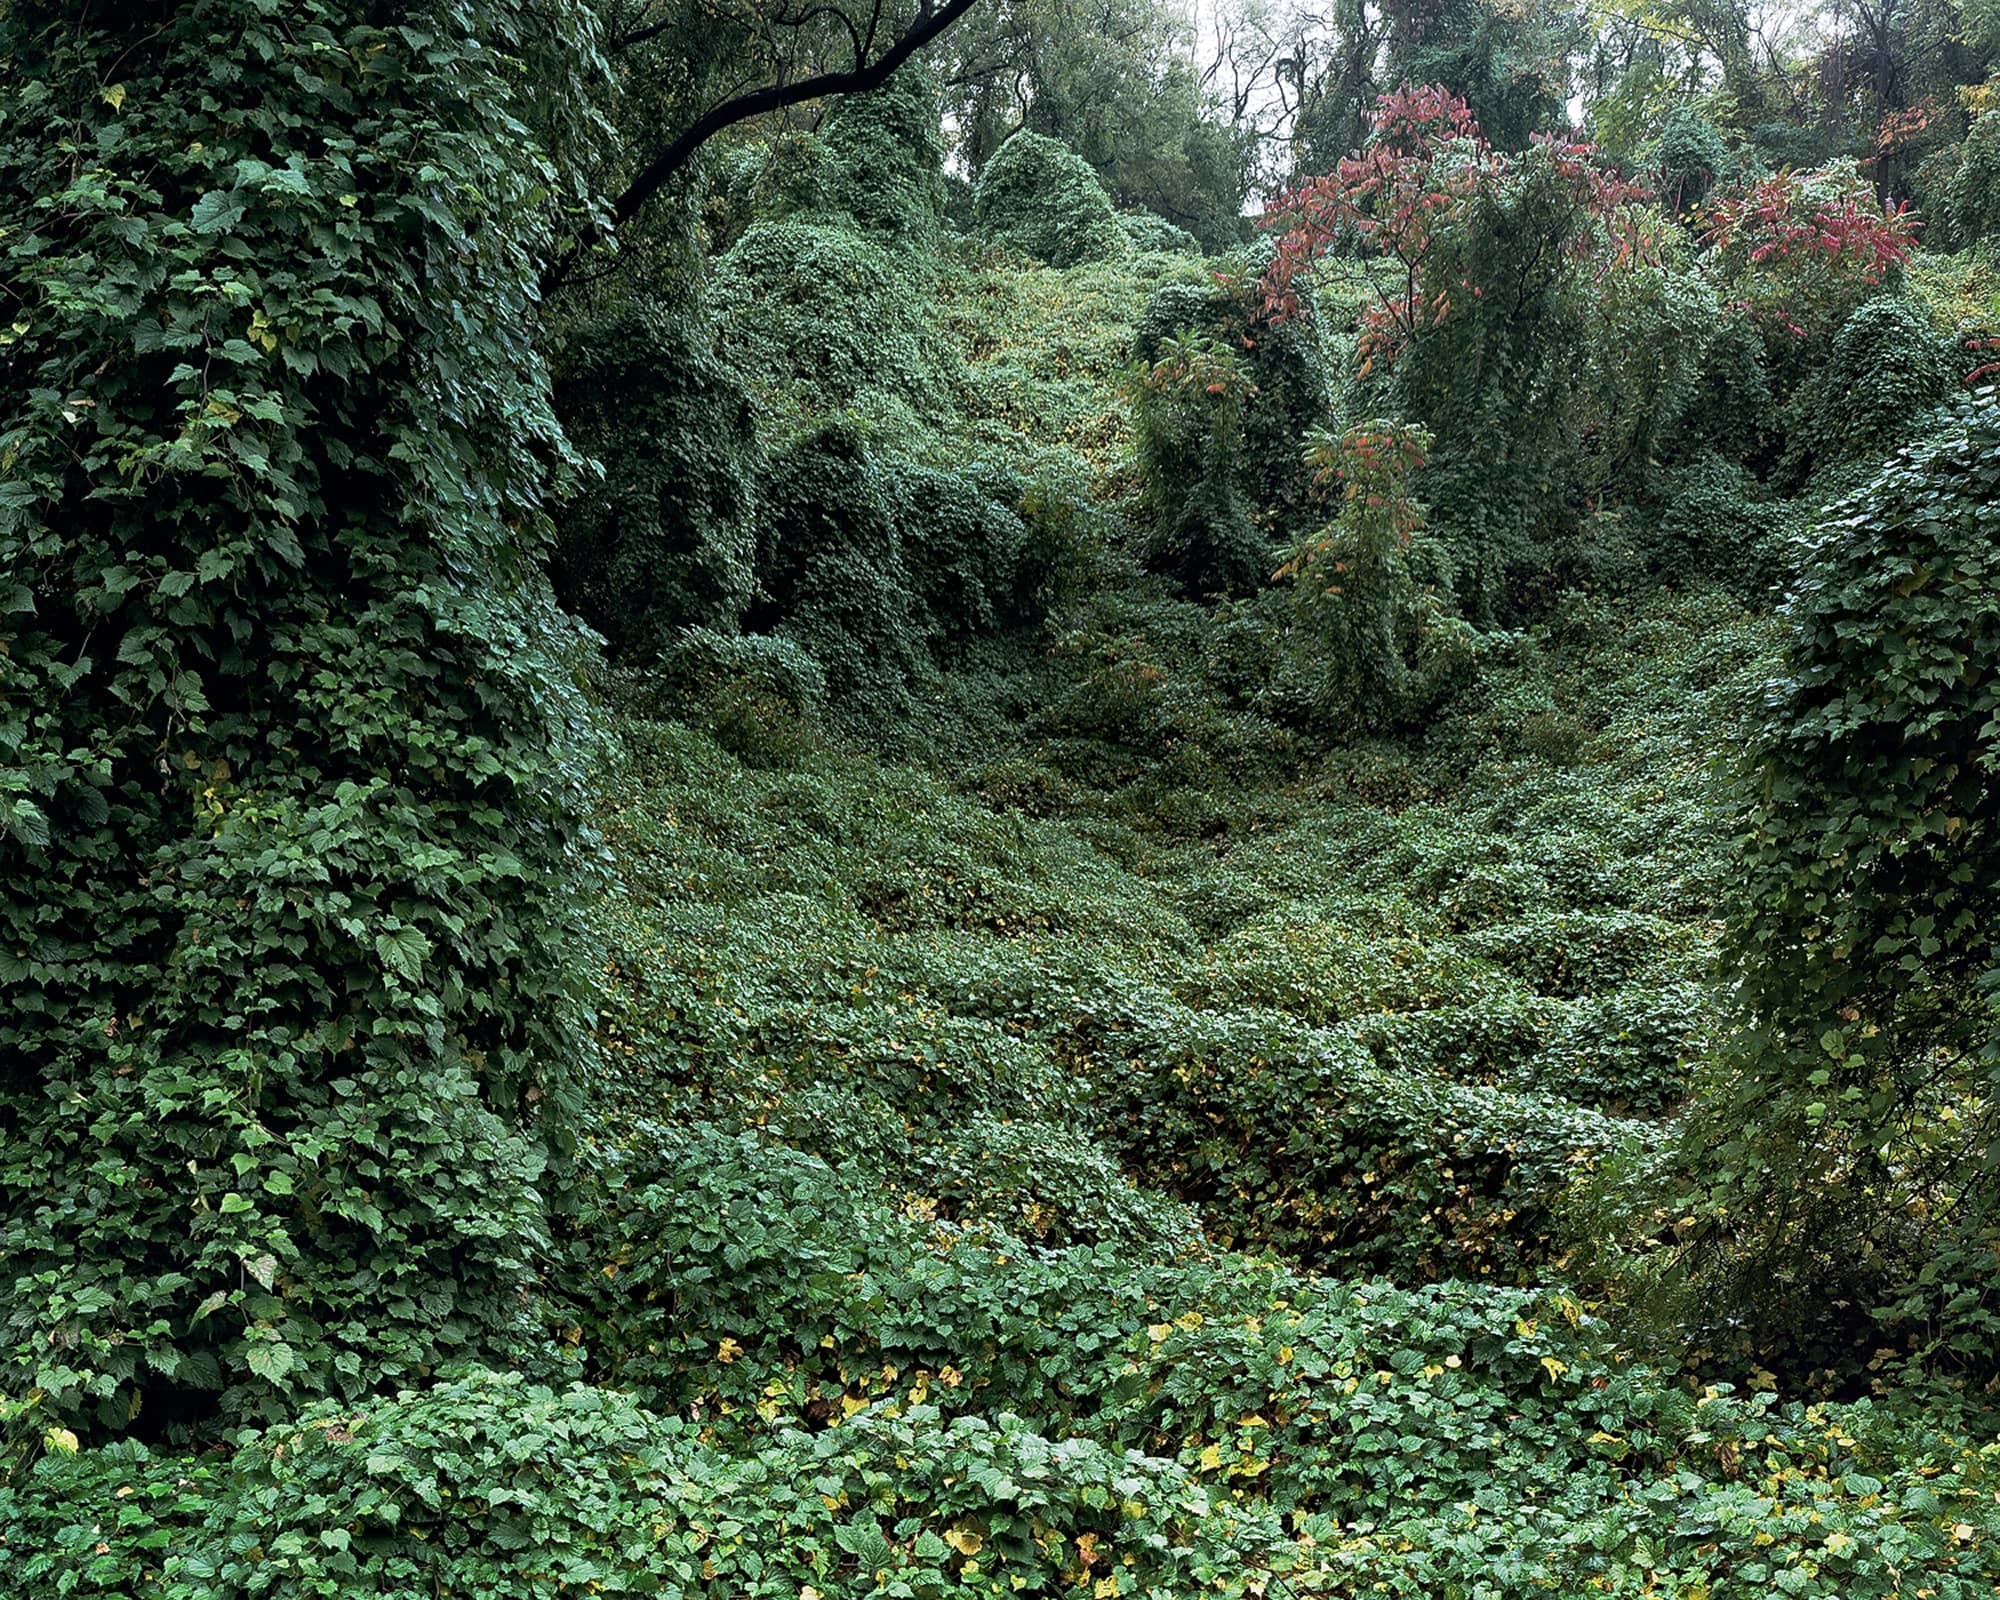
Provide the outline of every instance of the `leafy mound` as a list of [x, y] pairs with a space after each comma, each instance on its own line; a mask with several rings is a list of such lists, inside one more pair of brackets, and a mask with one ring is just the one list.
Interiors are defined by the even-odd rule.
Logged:
[[1057, 269], [1120, 257], [1132, 248], [1113, 204], [1088, 162], [1057, 140], [1023, 129], [1004, 142], [982, 168], [974, 193], [974, 213], [981, 231], [996, 242]]

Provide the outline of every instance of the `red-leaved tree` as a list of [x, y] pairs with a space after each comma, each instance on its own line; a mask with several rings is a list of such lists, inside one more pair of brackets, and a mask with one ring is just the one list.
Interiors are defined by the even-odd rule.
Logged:
[[1497, 150], [1486, 142], [1464, 101], [1440, 87], [1403, 88], [1380, 98], [1365, 147], [1283, 197], [1266, 218], [1277, 248], [1262, 285], [1270, 313], [1279, 319], [1298, 312], [1312, 266], [1328, 256], [1344, 257], [1371, 285], [1360, 315], [1356, 375], [1382, 393], [1396, 416], [1427, 429], [1437, 444], [1425, 485], [1454, 563], [1458, 597], [1472, 616], [1486, 622], [1506, 608], [1506, 589], [1551, 560], [1551, 541], [1579, 502], [1592, 356], [1592, 311], [1607, 275], [1656, 258], [1666, 219], [1640, 203], [1645, 193], [1598, 161], [1592, 148], [1565, 135], [1538, 136], [1520, 153]]
[[1703, 235], [1738, 301], [1768, 331], [1812, 342], [1828, 339], [1855, 308], [1902, 267], [1916, 243], [1917, 221], [1901, 203], [1884, 207], [1856, 169], [1838, 166], [1801, 174], [1783, 172], [1713, 202], [1704, 213]]
[[[1441, 86], [1403, 87], [1379, 98], [1367, 143], [1325, 175], [1307, 179], [1275, 202], [1264, 223], [1277, 232], [1276, 256], [1264, 279], [1267, 307], [1276, 317], [1297, 314], [1301, 276], [1331, 251], [1349, 253], [1367, 275], [1375, 294], [1363, 312], [1362, 373], [1450, 317], [1455, 298], [1483, 299], [1491, 286], [1470, 274], [1431, 271], [1436, 244], [1482, 199], [1496, 198], [1533, 168], [1543, 168], [1586, 214], [1602, 222], [1617, 252], [1644, 250], [1649, 240], [1623, 211], [1647, 192], [1595, 161], [1594, 148], [1560, 135], [1537, 134], [1523, 154], [1496, 151], [1486, 142], [1466, 102]], [[1571, 229], [1561, 242], [1569, 256], [1586, 261], [1595, 253], [1587, 230]]]

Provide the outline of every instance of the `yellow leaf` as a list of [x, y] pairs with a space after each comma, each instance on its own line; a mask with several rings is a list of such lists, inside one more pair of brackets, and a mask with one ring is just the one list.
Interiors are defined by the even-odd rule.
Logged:
[[109, 105], [116, 111], [122, 109], [122, 105], [126, 95], [126, 88], [121, 84], [115, 84], [100, 91], [102, 100]]
[[1172, 1324], [1158, 1324], [1149, 1326], [1148, 1331], [1151, 1341], [1156, 1344], [1161, 1343], [1168, 1337], [1172, 1330]]
[[44, 1444], [47, 1449], [65, 1454], [75, 1455], [80, 1448], [78, 1439], [75, 1433], [65, 1428], [51, 1427], [44, 1432]]
[[1218, 1470], [1222, 1466], [1219, 1446], [1210, 1443], [1201, 1453], [1200, 1464], [1206, 1470]]
[[1567, 1365], [1553, 1356], [1544, 1356], [1541, 1360], [1541, 1364], [1549, 1374], [1551, 1380], [1557, 1379], [1568, 1370]]
[[730, 1364], [743, 1353], [743, 1347], [732, 1337], [726, 1337], [719, 1342], [716, 1359], [723, 1364]]
[[975, 1556], [983, 1547], [983, 1534], [962, 1523], [953, 1525], [943, 1536], [945, 1543], [965, 1557]]

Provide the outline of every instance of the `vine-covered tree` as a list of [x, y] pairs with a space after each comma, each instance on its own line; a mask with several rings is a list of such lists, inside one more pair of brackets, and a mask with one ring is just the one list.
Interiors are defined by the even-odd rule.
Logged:
[[1987, 388], [1936, 418], [1923, 439], [1822, 519], [1791, 600], [1785, 662], [1745, 774], [1740, 887], [1726, 947], [1741, 1028], [1690, 1122], [1679, 1156], [1694, 1183], [1672, 1203], [1677, 1237], [1657, 1282], [1677, 1320], [1712, 1348], [1755, 1352], [1764, 1363], [1854, 1369], [1874, 1346], [1948, 1367], [1984, 1369], [2000, 1336], [2000, 1125], [1992, 1092], [2000, 1049], [2000, 685], [1991, 668], [2000, 653], [2000, 392]]
[[579, 832], [578, 707], [564, 680], [568, 630], [537, 570], [547, 496], [565, 453], [534, 342], [534, 276], [554, 170], [536, 155], [528, 118], [588, 101], [573, 69], [590, 56], [587, 12], [573, 6], [446, 0], [389, 9], [327, 0], [197, 0], [167, 8], [23, 3], [0, 9], [0, 188], [12, 213], [0, 247], [0, 813], [0, 1385], [28, 1420], [156, 1431], [191, 1416], [272, 1414], [302, 1396], [416, 1379], [451, 1357], [518, 1353], [543, 1210], [536, 1186], [563, 1129], [576, 1038], [571, 906]]

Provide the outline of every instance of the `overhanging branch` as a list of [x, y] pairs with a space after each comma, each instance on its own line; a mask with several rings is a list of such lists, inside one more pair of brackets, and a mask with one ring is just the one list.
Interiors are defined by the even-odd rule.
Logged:
[[[853, 67], [784, 84], [774, 84], [732, 97], [710, 108], [655, 156], [620, 194], [610, 210], [613, 229], [626, 224], [686, 166], [703, 144], [726, 128], [747, 120], [824, 97], [875, 90], [922, 48], [939, 38], [980, 0], [951, 0], [934, 10], [928, 2], [917, 18], [881, 55], [870, 61], [858, 57]], [[543, 281], [544, 293], [558, 287], [569, 277], [583, 247], [581, 242], [566, 253]]]

